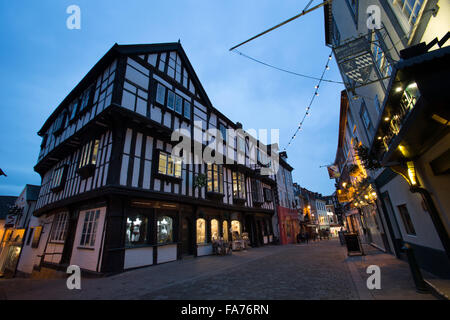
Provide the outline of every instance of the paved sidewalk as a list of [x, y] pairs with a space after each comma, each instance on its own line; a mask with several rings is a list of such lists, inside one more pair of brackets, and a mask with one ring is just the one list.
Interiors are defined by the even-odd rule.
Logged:
[[[435, 300], [436, 298], [431, 294], [418, 293], [415, 288], [414, 282], [408, 264], [392, 255], [385, 253], [369, 245], [363, 244], [366, 256], [359, 256], [347, 257], [346, 261], [349, 265], [353, 280], [358, 290], [361, 299], [368, 300]], [[381, 289], [368, 290], [366, 283], [367, 279], [370, 275], [366, 273], [367, 267], [371, 265], [376, 265], [380, 267], [381, 275]]]
[[[178, 261], [131, 271], [114, 276], [96, 279], [82, 279], [82, 290], [68, 290], [64, 279], [45, 280], [29, 279], [8, 279], [0, 280], [0, 299], [163, 299], [187, 299], [194, 300], [217, 299], [253, 299], [257, 300], [276, 299], [343, 299], [347, 300], [362, 299], [429, 299], [434, 297], [415, 293], [412, 281], [409, 277], [409, 269], [392, 257], [386, 254], [347, 258], [345, 249], [335, 240], [329, 240], [300, 245], [272, 246], [251, 249], [243, 252], [236, 252], [229, 256], [211, 256]], [[378, 263], [382, 270], [382, 290], [370, 293], [365, 284], [368, 275], [364, 273], [366, 265]]]

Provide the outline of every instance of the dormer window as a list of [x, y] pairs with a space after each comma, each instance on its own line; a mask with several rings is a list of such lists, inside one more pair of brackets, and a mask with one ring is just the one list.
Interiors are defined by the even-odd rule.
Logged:
[[51, 190], [52, 192], [56, 192], [61, 191], [64, 187], [66, 179], [67, 173], [67, 166], [65, 165], [58, 168], [54, 171], [53, 176], [51, 183]]
[[81, 152], [77, 171], [82, 178], [86, 178], [92, 175], [94, 172], [97, 161], [98, 152], [99, 146], [99, 141], [98, 139], [92, 140], [88, 143], [84, 145]]

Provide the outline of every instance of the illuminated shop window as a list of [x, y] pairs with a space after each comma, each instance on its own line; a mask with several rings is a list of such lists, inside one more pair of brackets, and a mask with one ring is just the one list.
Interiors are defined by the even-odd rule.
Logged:
[[173, 219], [167, 216], [163, 216], [158, 218], [157, 223], [157, 239], [159, 244], [170, 243], [174, 242], [173, 241]]
[[241, 232], [241, 225], [239, 221], [238, 220], [234, 220], [231, 222], [231, 226], [232, 232], [233, 240], [237, 240], [235, 239], [240, 236]]
[[143, 215], [138, 215], [127, 218], [126, 239], [126, 246], [137, 246], [142, 245], [147, 243], [148, 231], [148, 218]]
[[220, 239], [219, 238], [219, 224], [217, 219], [212, 219], [211, 222], [211, 239], [212, 241]]
[[226, 221], [223, 221], [223, 239], [224, 241], [228, 241], [228, 221], [224, 220]]
[[206, 241], [206, 223], [205, 219], [199, 218], [196, 223], [197, 231], [197, 243], [200, 244], [205, 243]]

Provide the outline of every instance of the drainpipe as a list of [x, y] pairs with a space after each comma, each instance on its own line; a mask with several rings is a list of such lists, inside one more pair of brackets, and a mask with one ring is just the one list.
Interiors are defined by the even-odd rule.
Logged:
[[425, 188], [417, 187], [411, 187], [410, 190], [413, 193], [420, 193], [422, 196], [434, 225], [442, 244], [445, 250], [447, 256], [450, 261], [450, 241], [449, 236], [441, 219], [438, 212], [433, 200], [430, 194]]

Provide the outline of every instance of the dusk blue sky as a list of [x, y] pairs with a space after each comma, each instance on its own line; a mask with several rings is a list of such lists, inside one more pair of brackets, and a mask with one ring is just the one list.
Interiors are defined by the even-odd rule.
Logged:
[[[115, 43], [126, 44], [173, 42], [180, 40], [213, 105], [232, 120], [241, 122], [245, 129], [280, 128], [280, 145], [285, 147], [302, 117], [314, 91], [317, 81], [298, 77], [267, 68], [228, 51], [230, 47], [300, 12], [309, 1], [291, 0], [276, 1], [270, 0], [199, 0], [171, 1], [135, 0], [121, 1], [106, 0], [84, 1], [42, 0], [38, 1], [1, 1], [0, 6], [0, 28], [2, 47], [0, 51], [1, 87], [0, 124], [0, 166], [8, 176], [0, 178], [0, 195], [18, 195], [25, 184], [41, 184], [40, 176], [32, 170], [37, 160], [41, 139], [36, 135], [46, 119], [70, 91], [94, 65]], [[329, 179], [326, 169], [318, 166], [333, 163], [336, 154], [340, 95], [343, 85], [324, 82], [302, 131], [288, 149], [288, 162], [294, 167], [293, 180], [313, 191], [330, 194], [334, 191], [334, 180]], [[242, 52], [279, 67], [319, 77], [331, 51], [324, 42], [323, 9], [321, 8], [240, 48]], [[81, 7], [81, 30], [67, 30], [66, 25], [66, 8], [73, 3]], [[341, 81], [334, 59], [325, 78]], [[321, 1], [315, 0], [313, 6]]]

